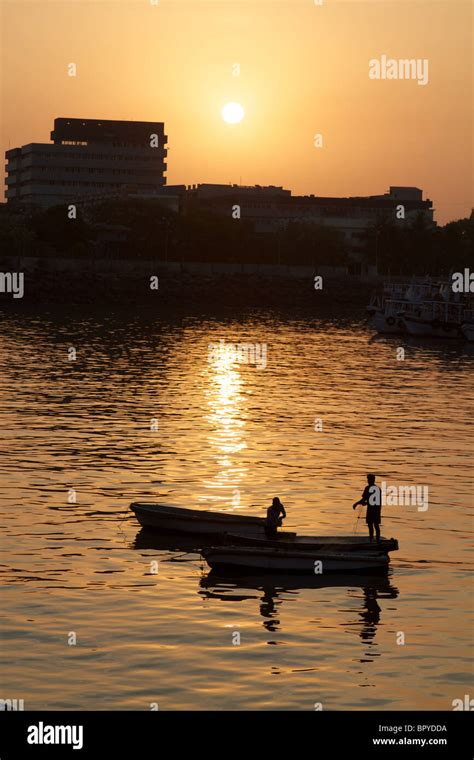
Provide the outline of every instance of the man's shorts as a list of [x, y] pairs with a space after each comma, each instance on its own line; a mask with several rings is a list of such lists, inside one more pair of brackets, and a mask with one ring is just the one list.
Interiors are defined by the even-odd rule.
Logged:
[[367, 509], [366, 518], [366, 524], [374, 524], [379, 525], [381, 522], [381, 507], [376, 505], [368, 505]]

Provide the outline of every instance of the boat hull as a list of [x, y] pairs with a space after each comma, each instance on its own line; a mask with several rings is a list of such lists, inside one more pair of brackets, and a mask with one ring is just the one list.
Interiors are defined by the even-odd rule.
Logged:
[[317, 575], [333, 573], [370, 572], [386, 572], [389, 565], [389, 559], [387, 554], [357, 553], [297, 552], [269, 549], [252, 549], [233, 547], [212, 547], [202, 550], [202, 554], [211, 568], [223, 571], [261, 572], [276, 573], [284, 572]]
[[245, 536], [234, 533], [226, 534], [225, 543], [230, 546], [249, 546], [273, 548], [288, 551], [302, 552], [315, 551], [322, 552], [326, 551], [333, 552], [358, 552], [385, 553], [398, 550], [398, 541], [393, 538], [389, 539], [382, 537], [380, 542], [370, 542], [367, 538], [360, 536], [298, 536], [281, 532], [276, 539], [269, 539], [265, 537]]
[[378, 311], [372, 317], [372, 325], [379, 333], [390, 334], [398, 334], [406, 332], [406, 328], [403, 316], [397, 315], [399, 316], [392, 315], [386, 316], [384, 312]]
[[406, 325], [407, 330], [410, 335], [417, 336], [430, 337], [448, 339], [455, 339], [460, 337], [460, 326], [455, 323], [450, 323], [444, 322], [438, 323], [426, 320], [412, 318], [405, 316], [404, 320]]
[[256, 517], [187, 509], [158, 504], [146, 504], [132, 503], [130, 507], [142, 527], [161, 532], [189, 534], [193, 535], [200, 534], [208, 536], [217, 535], [223, 535], [233, 530], [239, 534], [265, 537], [265, 519]]

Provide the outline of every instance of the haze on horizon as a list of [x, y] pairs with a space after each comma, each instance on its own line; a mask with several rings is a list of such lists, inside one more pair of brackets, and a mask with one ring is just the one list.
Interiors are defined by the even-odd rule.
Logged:
[[[472, 7], [463, 0], [440, 2], [343, 2], [325, 0], [321, 7], [308, 0], [213, 1], [151, 0], [44, 2], [40, 0], [2, 0], [2, 150], [33, 142], [48, 142], [55, 117], [164, 121], [168, 140], [168, 185], [204, 182], [283, 185], [297, 194], [340, 196], [381, 194], [391, 185], [416, 185], [434, 202], [436, 220], [441, 224], [469, 215], [472, 204]], [[414, 81], [370, 80], [368, 60], [381, 57], [429, 59], [429, 83], [423, 86]], [[237, 126], [224, 123], [220, 111], [228, 101], [242, 104], [246, 117]], [[77, 67], [77, 77], [68, 76], [67, 67], [72, 61]], [[314, 147], [315, 134], [322, 134], [323, 148]]]

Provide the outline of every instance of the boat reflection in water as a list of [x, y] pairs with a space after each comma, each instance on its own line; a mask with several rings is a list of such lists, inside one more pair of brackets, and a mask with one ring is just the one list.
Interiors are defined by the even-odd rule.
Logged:
[[[199, 594], [208, 599], [215, 599], [227, 602], [245, 602], [254, 599], [258, 600], [260, 615], [264, 618], [263, 627], [270, 632], [279, 631], [281, 607], [289, 595], [296, 596], [301, 592], [308, 590], [318, 590], [331, 588], [346, 589], [348, 597], [362, 603], [358, 613], [360, 620], [350, 625], [361, 626], [359, 633], [361, 639], [369, 644], [375, 636], [381, 615], [381, 608], [377, 600], [398, 598], [399, 590], [390, 582], [390, 578], [387, 574], [380, 575], [357, 573], [344, 574], [342, 573], [314, 575], [280, 574], [256, 574], [229, 572], [223, 574], [216, 570], [212, 570], [199, 578]], [[135, 537], [133, 548], [139, 550], [154, 550], [186, 553], [189, 560], [199, 560], [202, 537], [178, 534], [162, 534], [142, 528]], [[362, 600], [359, 593], [361, 589], [363, 593]]]
[[198, 534], [189, 534], [166, 532], [162, 533], [145, 528], [141, 528], [134, 539], [133, 546], [134, 549], [145, 549], [169, 551], [176, 551], [194, 553], [199, 555], [203, 544], [216, 543], [224, 543], [224, 537], [214, 536], [210, 539]]
[[[387, 576], [375, 576], [371, 574], [338, 574], [322, 576], [294, 575], [250, 575], [236, 576], [222, 575], [213, 570], [200, 579], [200, 594], [207, 598], [230, 602], [245, 601], [258, 598], [261, 617], [265, 618], [263, 625], [269, 631], [276, 632], [281, 624], [278, 615], [287, 593], [297, 595], [299, 591], [311, 589], [347, 588], [348, 596], [352, 598], [354, 589], [363, 591], [362, 607], [358, 612], [362, 624], [359, 634], [363, 641], [369, 642], [374, 638], [382, 611], [377, 599], [396, 599], [399, 594], [398, 588], [392, 585]], [[257, 597], [252, 591], [259, 592]]]

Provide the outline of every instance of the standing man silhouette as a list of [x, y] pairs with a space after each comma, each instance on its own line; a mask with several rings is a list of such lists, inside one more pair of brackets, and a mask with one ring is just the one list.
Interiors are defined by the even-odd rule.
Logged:
[[370, 473], [367, 476], [368, 485], [365, 488], [361, 499], [353, 504], [353, 509], [360, 505], [367, 505], [366, 518], [366, 522], [368, 526], [370, 540], [372, 543], [375, 529], [376, 542], [380, 543], [381, 504], [381, 493], [380, 489], [375, 483], [375, 475]]

